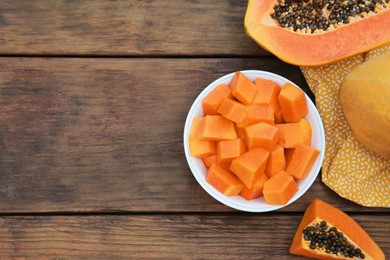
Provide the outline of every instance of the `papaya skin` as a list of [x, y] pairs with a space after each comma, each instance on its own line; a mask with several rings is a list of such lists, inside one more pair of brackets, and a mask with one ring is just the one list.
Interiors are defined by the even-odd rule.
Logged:
[[339, 94], [341, 104], [345, 118], [355, 138], [368, 149], [378, 154], [387, 159], [390, 159], [390, 100], [390, 52], [371, 59], [354, 68], [345, 78], [341, 85]]
[[321, 200], [316, 199], [308, 206], [299, 225], [289, 250], [291, 254], [299, 255], [319, 259], [352, 259], [350, 258], [337, 258], [329, 254], [324, 253], [318, 250], [310, 250], [305, 244], [303, 238], [303, 232], [304, 228], [314, 221], [321, 220], [325, 220], [330, 225], [335, 227], [346, 236], [365, 253], [365, 259], [385, 260], [384, 253], [370, 236], [363, 230], [361, 226], [345, 213]]
[[390, 42], [390, 9], [381, 12], [376, 14], [337, 28], [333, 30], [318, 34], [307, 34], [299, 33], [280, 27], [276, 23], [269, 15], [273, 12], [274, 0], [249, 0], [248, 3], [244, 23], [244, 29], [247, 35], [263, 48], [276, 56], [280, 59], [288, 63], [300, 66], [317, 66], [332, 63], [357, 54], [362, 53]]

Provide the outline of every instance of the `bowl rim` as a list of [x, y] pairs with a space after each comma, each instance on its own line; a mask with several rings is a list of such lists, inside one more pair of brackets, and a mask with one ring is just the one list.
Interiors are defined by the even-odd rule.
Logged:
[[[325, 151], [325, 137], [323, 124], [317, 109], [312, 101], [305, 92], [305, 95], [310, 112], [314, 113], [314, 118], [319, 129], [319, 137], [320, 154], [312, 168], [315, 172], [304, 179], [307, 180], [306, 185], [300, 188], [298, 180], [299, 191], [284, 205], [268, 205], [256, 208], [244, 205], [238, 204], [235, 202], [231, 201], [230, 197], [226, 196], [207, 183], [208, 182], [197, 173], [198, 171], [193, 162], [194, 159], [201, 160], [192, 156], [189, 151], [189, 133], [195, 111], [198, 107], [204, 97], [214, 88], [218, 85], [233, 77], [236, 72], [235, 71], [218, 78], [212, 82], [200, 92], [192, 104], [187, 115], [184, 127], [183, 141], [185, 156], [188, 164], [193, 175], [197, 181], [208, 194], [221, 203], [234, 209], [243, 211], [256, 213], [274, 211], [287, 206], [299, 199], [312, 185], [317, 177], [321, 169]], [[290, 80], [280, 75], [271, 72], [260, 70], [240, 70], [240, 72], [247, 76], [253, 75], [260, 78], [271, 79], [286, 83], [288, 82], [300, 89], [300, 87]]]

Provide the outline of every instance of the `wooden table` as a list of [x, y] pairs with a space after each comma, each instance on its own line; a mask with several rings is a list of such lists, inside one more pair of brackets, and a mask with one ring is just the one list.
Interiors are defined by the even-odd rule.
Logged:
[[58, 0], [17, 1], [5, 0], [0, 3], [0, 259], [76, 258], [81, 259], [131, 259], [146, 258], [169, 259], [300, 259], [288, 254], [288, 249], [304, 210], [313, 199], [319, 198], [347, 212], [370, 234], [388, 256], [390, 256], [390, 209], [365, 208], [341, 198], [322, 183], [319, 177], [307, 193], [292, 205], [271, 213], [260, 214], [239, 212], [222, 205], [207, 194], [194, 179], [185, 159], [182, 141], [185, 118], [194, 99], [208, 84], [226, 73], [247, 69], [256, 69], [274, 72], [286, 77], [304, 88], [310, 94], [299, 68], [283, 62], [263, 50], [245, 35], [243, 28], [246, 1], [199, 0], [135, 1], [80, 1]]

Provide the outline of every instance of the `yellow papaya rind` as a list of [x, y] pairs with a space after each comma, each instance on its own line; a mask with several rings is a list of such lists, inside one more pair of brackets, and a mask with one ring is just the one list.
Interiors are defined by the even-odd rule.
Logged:
[[390, 160], [390, 134], [389, 136], [390, 124], [390, 53], [386, 53], [369, 60], [361, 64], [348, 73], [344, 79], [339, 90], [340, 102], [346, 120], [355, 138], [368, 149], [385, 158]]

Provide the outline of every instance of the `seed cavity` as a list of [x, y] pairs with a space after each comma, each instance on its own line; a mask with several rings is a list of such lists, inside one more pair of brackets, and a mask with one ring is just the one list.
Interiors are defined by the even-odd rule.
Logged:
[[314, 222], [303, 230], [303, 238], [307, 243], [310, 249], [315, 250], [319, 250], [328, 254], [336, 255], [342, 257], [346, 257], [356, 259], [365, 259], [364, 253], [362, 253], [361, 249], [350, 244], [347, 239], [342, 232], [338, 231], [336, 227], [330, 227], [326, 221], [318, 222]]
[[276, 0], [271, 16], [277, 23], [281, 27], [300, 33], [307, 33], [311, 34], [324, 32], [369, 16], [373, 15], [389, 8], [389, 0]]

